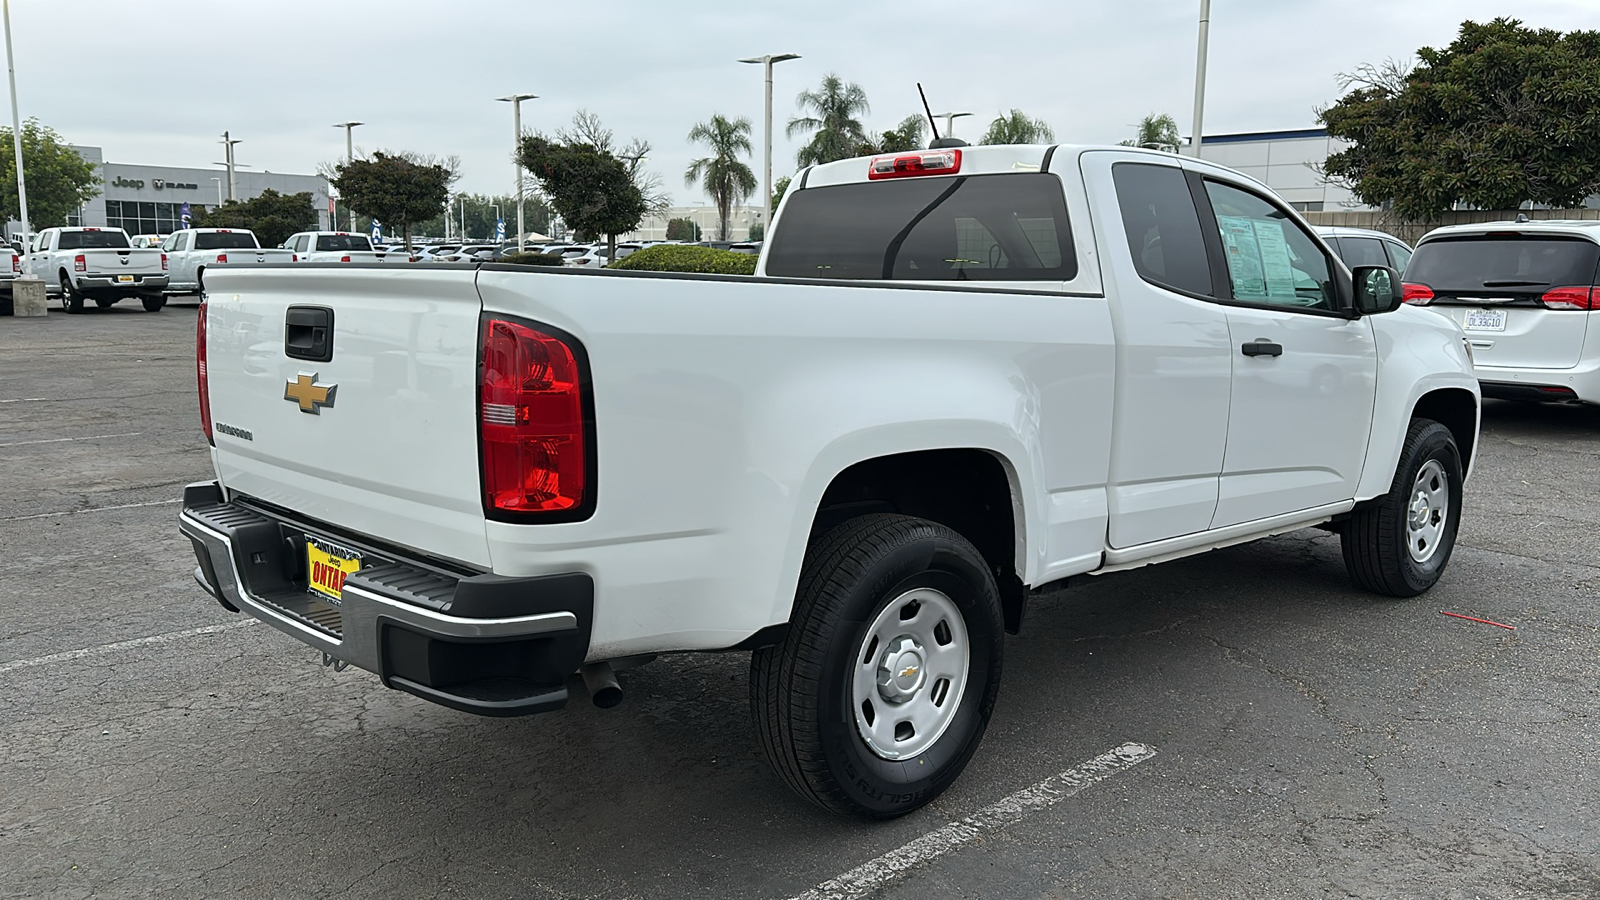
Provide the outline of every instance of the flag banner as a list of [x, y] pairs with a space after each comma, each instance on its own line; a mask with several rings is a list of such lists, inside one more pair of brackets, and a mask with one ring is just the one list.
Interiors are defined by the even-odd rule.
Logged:
[[191, 207], [189, 203], [186, 202], [181, 205], [180, 212], [180, 220], [182, 227], [186, 229], [190, 227], [192, 222]]
[[504, 219], [502, 218], [497, 220], [494, 239], [497, 241], [501, 241], [505, 240], [505, 226]]
[[371, 230], [371, 239], [375, 242], [382, 239], [382, 226], [380, 222], [374, 218], [372, 221]]

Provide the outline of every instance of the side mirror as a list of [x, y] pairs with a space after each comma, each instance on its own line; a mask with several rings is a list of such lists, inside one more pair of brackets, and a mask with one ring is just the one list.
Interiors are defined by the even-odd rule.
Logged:
[[1352, 270], [1356, 310], [1365, 315], [1390, 312], [1402, 306], [1403, 295], [1399, 272], [1387, 266], [1360, 266]]

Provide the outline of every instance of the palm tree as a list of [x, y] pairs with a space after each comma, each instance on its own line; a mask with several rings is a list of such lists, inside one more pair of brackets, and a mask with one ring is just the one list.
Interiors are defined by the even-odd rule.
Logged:
[[830, 73], [824, 77], [819, 91], [802, 91], [797, 98], [797, 107], [813, 114], [793, 118], [787, 124], [786, 135], [792, 138], [797, 134], [814, 131], [812, 138], [796, 155], [799, 165], [819, 164], [853, 157], [864, 144], [871, 143], [858, 116], [871, 111], [865, 92], [857, 85], [843, 82], [837, 75]]
[[1031, 119], [1020, 110], [1014, 108], [1007, 114], [1002, 114], [991, 122], [988, 130], [978, 143], [986, 145], [1005, 144], [1030, 144], [1051, 142], [1055, 140], [1053, 130], [1041, 119]]
[[1135, 139], [1120, 142], [1121, 146], [1141, 147], [1160, 150], [1176, 154], [1181, 141], [1176, 122], [1171, 115], [1153, 113], [1144, 117], [1139, 124]]
[[685, 184], [688, 188], [700, 183], [716, 203], [719, 216], [719, 240], [727, 240], [730, 208], [753, 193], [758, 184], [750, 168], [737, 158], [752, 153], [750, 138], [751, 124], [748, 118], [742, 117], [731, 121], [715, 113], [709, 122], [696, 124], [688, 133], [690, 143], [705, 143], [714, 155], [693, 161], [686, 171]]

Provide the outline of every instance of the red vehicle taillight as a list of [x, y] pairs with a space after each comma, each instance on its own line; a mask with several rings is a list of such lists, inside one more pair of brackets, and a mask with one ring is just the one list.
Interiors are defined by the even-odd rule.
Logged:
[[79, 272], [86, 272], [86, 257], [80, 254], [75, 256], [74, 261], [74, 271]]
[[959, 149], [944, 149], [908, 154], [875, 157], [870, 162], [868, 176], [870, 180], [926, 175], [953, 174], [960, 170], [962, 153]]
[[348, 263], [352, 261], [350, 256], [346, 255], [341, 257], [340, 262], [344, 263]]
[[215, 262], [221, 264], [226, 264], [228, 261], [227, 255], [225, 253], [221, 254], [218, 254], [215, 259]]
[[20, 273], [22, 270], [20, 256], [14, 255], [12, 257], [12, 267], [14, 272]]
[[568, 335], [557, 336], [546, 326], [534, 327], [510, 320], [485, 318], [482, 328], [479, 365], [480, 445], [485, 511], [490, 518], [551, 520], [584, 518], [593, 505], [593, 477], [589, 469], [594, 451], [584, 393], [586, 382], [581, 346]]
[[168, 257], [166, 253], [162, 253], [161, 258], [161, 265], [162, 271], [168, 271]]
[[198, 395], [202, 428], [209, 444], [215, 445], [209, 399], [209, 390], [207, 366], [207, 302], [203, 300], [198, 307], [196, 327], [196, 367]]
[[1403, 303], [1417, 305], [1429, 305], [1433, 300], [1435, 295], [1429, 286], [1423, 284], [1403, 283]]
[[1550, 309], [1590, 311], [1600, 308], [1600, 289], [1584, 286], [1555, 287], [1545, 293], [1540, 297], [1545, 306]]

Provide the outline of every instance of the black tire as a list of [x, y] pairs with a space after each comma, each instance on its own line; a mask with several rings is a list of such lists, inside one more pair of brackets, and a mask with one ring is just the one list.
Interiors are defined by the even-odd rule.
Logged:
[[63, 309], [70, 314], [82, 313], [85, 297], [75, 289], [71, 283], [70, 278], [63, 272], [60, 276], [60, 282]]
[[[1413, 597], [1428, 591], [1440, 578], [1454, 549], [1461, 511], [1463, 466], [1452, 431], [1436, 421], [1417, 417], [1410, 424], [1390, 490], [1385, 496], [1352, 513], [1342, 532], [1343, 555], [1350, 576], [1363, 590], [1393, 597]], [[1419, 493], [1447, 496], [1448, 506], [1442, 513], [1425, 501], [1414, 509]], [[1414, 555], [1412, 543], [1420, 545]]]
[[140, 297], [144, 309], [148, 312], [157, 312], [164, 308], [166, 301], [165, 296], [160, 294], [147, 294]]
[[204, 268], [202, 267], [197, 269], [196, 276], [196, 289], [194, 295], [205, 300], [204, 272]]
[[114, 296], [101, 296], [94, 298], [95, 305], [102, 309], [109, 308], [117, 302], [118, 298]]
[[[1003, 620], [998, 591], [984, 559], [965, 538], [945, 526], [908, 516], [876, 514], [849, 520], [813, 540], [803, 564], [792, 621], [784, 643], [753, 652], [749, 693], [758, 739], [772, 767], [795, 792], [827, 809], [870, 819], [888, 819], [909, 813], [934, 799], [956, 779], [977, 748], [993, 710], [1002, 672]], [[950, 711], [935, 711], [943, 722], [927, 736], [933, 743], [910, 755], [889, 759], [868, 745], [852, 694], [858, 667], [876, 655], [878, 645], [865, 643], [874, 624], [907, 619], [903, 610], [921, 605], [905, 597], [915, 590], [958, 612], [968, 645], [964, 687]], [[938, 703], [939, 683], [925, 683], [935, 665], [924, 662], [912, 703]], [[902, 665], [885, 650], [883, 663], [891, 673]], [[888, 612], [895, 603], [905, 603], [896, 616]]]

